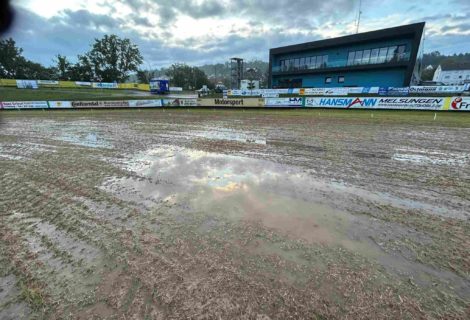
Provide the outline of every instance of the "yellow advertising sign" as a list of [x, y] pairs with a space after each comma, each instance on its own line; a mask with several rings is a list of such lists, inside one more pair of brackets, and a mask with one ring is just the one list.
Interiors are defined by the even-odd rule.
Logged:
[[242, 107], [240, 108], [247, 107], [264, 107], [264, 99], [256, 98], [242, 98], [236, 99], [230, 98], [232, 99], [215, 98], [211, 99], [206, 98], [202, 99], [198, 99], [198, 106], [207, 107]]

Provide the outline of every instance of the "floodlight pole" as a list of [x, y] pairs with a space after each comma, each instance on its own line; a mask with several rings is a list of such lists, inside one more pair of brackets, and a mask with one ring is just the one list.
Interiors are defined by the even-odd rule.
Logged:
[[357, 23], [356, 34], [359, 33], [360, 22], [362, 11], [361, 12], [362, 4], [362, 0], [359, 0], [359, 9]]

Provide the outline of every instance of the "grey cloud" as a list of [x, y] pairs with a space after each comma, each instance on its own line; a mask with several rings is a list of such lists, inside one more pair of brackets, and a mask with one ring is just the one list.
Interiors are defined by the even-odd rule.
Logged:
[[[246, 59], [268, 59], [269, 48], [320, 39], [322, 32], [327, 29], [341, 29], [353, 14], [354, 4], [349, 0], [300, 0], [296, 1], [288, 0], [271, 1], [265, 0], [254, 1], [246, 0], [196, 2], [188, 0], [179, 1], [125, 0], [116, 0], [126, 4], [134, 12], [123, 21], [110, 15], [98, 15], [85, 10], [73, 11], [67, 10], [49, 19], [41, 17], [25, 9], [17, 8], [17, 26], [10, 34], [24, 50], [24, 56], [49, 66], [57, 53], [74, 58], [78, 54], [88, 51], [94, 38], [101, 38], [104, 34], [101, 30], [129, 38], [138, 45], [146, 61], [157, 67], [166, 66], [174, 62], [184, 62], [195, 65], [225, 61], [232, 56], [240, 56]], [[241, 17], [246, 23], [234, 26], [229, 34], [210, 38], [203, 35], [179, 41], [170, 46], [165, 44], [164, 40], [171, 37], [171, 26], [179, 14], [187, 14], [195, 18], [213, 17], [221, 19], [225, 17]], [[437, 32], [427, 31], [426, 51], [439, 50], [444, 53], [463, 52], [470, 48], [470, 37], [459, 34], [469, 28], [462, 14], [452, 12], [451, 14], [441, 13], [427, 18], [437, 25], [445, 25], [450, 21], [455, 27], [447, 27], [449, 35], [443, 36]], [[130, 22], [141, 26], [154, 27], [144, 34], [120, 26]], [[141, 12], [158, 14], [159, 18], [155, 21], [147, 19]], [[109, 6], [115, 7], [110, 0], [106, 0]], [[149, 33], [155, 37], [150, 40]]]
[[150, 27], [154, 27], [154, 24], [150, 22], [150, 21], [148, 18], [139, 16], [137, 15], [133, 15], [131, 18], [134, 23], [141, 26]]
[[51, 18], [52, 23], [58, 22], [62, 22], [63, 24], [70, 25], [78, 27], [93, 28], [98, 28], [102, 27], [113, 28], [119, 27], [121, 21], [112, 17], [108, 15], [98, 14], [94, 14], [86, 10], [82, 10], [74, 11], [66, 9], [58, 16]]
[[447, 32], [452, 30], [455, 32], [464, 32], [470, 30], [470, 23], [460, 23], [462, 24], [452, 25], [443, 26], [440, 31]]

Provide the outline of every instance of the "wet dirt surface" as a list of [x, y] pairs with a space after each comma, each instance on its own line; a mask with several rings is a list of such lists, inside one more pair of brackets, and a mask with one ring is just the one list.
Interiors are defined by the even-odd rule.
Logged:
[[1, 180], [0, 221], [0, 318], [121, 318], [150, 319], [212, 318], [278, 319], [295, 318], [418, 318], [463, 319], [469, 316], [470, 282], [470, 117], [465, 114], [440, 114], [436, 122], [430, 113], [371, 112], [306, 111], [165, 110], [50, 112], [5, 112], [1, 114], [0, 157]]

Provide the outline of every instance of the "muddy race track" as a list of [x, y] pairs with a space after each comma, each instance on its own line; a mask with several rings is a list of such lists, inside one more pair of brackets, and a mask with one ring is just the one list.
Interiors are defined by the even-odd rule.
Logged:
[[383, 319], [468, 319], [470, 312], [470, 114], [439, 114], [433, 121], [434, 113], [392, 112], [192, 110], [92, 111], [28, 112], [1, 112], [0, 159], [0, 319]]

